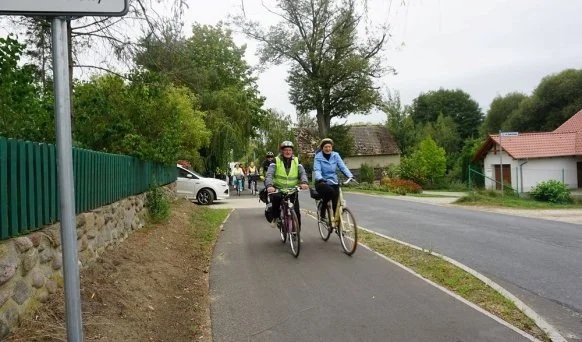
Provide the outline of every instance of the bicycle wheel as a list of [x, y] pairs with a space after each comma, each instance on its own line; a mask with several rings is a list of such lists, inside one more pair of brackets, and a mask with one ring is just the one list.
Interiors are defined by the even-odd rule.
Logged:
[[355, 252], [357, 245], [358, 238], [357, 235], [357, 227], [355, 219], [351, 211], [347, 208], [343, 208], [341, 216], [341, 227], [339, 227], [339, 233], [342, 247], [347, 255], [351, 255]]
[[299, 225], [297, 217], [295, 212], [292, 208], [291, 211], [288, 222], [289, 226], [288, 225], [289, 239], [290, 245], [292, 253], [294, 257], [298, 257], [300, 250], [301, 242]]
[[320, 235], [323, 240], [326, 241], [329, 239], [331, 232], [331, 217], [329, 207], [326, 208], [326, 218], [322, 220], [320, 215], [321, 211], [321, 207], [323, 206], [323, 202], [319, 201], [317, 205], [317, 222]]
[[278, 227], [280, 234], [280, 238], [282, 243], [285, 243], [287, 239], [287, 233], [288, 235], [287, 226], [288, 217], [281, 211], [281, 215], [283, 216], [280, 220]]

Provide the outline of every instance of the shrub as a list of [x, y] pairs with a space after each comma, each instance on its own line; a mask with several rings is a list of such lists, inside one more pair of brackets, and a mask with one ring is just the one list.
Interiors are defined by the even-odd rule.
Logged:
[[169, 217], [170, 213], [170, 209], [169, 200], [166, 194], [162, 188], [158, 186], [157, 182], [154, 180], [150, 187], [150, 189], [146, 196], [146, 204], [148, 211], [149, 219], [154, 223], [159, 223], [165, 221]]
[[383, 176], [390, 178], [400, 178], [400, 169], [398, 165], [394, 164], [389, 164], [383, 171]]
[[387, 190], [399, 194], [404, 195], [408, 193], [420, 193], [422, 190], [421, 186], [413, 181], [409, 180], [397, 179], [385, 177], [381, 182], [381, 186]]
[[360, 176], [360, 182], [372, 184], [374, 181], [375, 177], [374, 172], [374, 168], [369, 165], [365, 163], [361, 165], [360, 169], [360, 173], [359, 178]]
[[572, 203], [572, 198], [569, 189], [563, 184], [559, 181], [555, 180], [549, 180], [538, 183], [532, 190], [530, 194], [535, 200], [556, 203]]

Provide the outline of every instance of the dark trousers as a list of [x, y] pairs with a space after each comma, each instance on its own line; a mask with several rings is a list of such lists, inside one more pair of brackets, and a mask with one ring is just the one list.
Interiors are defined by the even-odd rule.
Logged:
[[[283, 196], [281, 193], [275, 193], [268, 196], [270, 197], [270, 201], [272, 204], [273, 217], [276, 218], [280, 217], [280, 207]], [[299, 202], [297, 195], [297, 193], [291, 195], [291, 200], [294, 204], [294, 209], [298, 219], [299, 227], [301, 227], [301, 216]]]
[[[331, 215], [335, 215], [335, 209], [336, 211], [339, 195], [339, 185], [331, 185], [324, 183], [317, 183], [316, 188], [317, 192], [322, 196], [323, 208], [325, 208], [330, 199], [332, 202], [332, 210]], [[325, 211], [319, 214], [321, 215], [325, 215]]]

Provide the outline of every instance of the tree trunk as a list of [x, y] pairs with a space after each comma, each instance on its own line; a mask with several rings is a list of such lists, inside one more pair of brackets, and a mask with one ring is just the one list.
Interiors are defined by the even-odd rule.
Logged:
[[316, 117], [318, 125], [318, 129], [319, 137], [322, 138], [326, 138], [329, 131], [329, 127], [326, 124], [326, 120], [324, 112], [322, 108], [318, 108], [316, 112]]

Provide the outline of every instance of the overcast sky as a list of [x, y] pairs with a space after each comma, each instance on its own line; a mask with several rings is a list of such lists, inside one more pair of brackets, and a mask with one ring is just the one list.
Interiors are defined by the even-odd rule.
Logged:
[[[456, 0], [406, 0], [406, 5], [402, 5], [402, 0], [370, 0], [370, 20], [378, 24], [390, 23], [392, 36], [384, 62], [397, 70], [397, 75], [388, 75], [378, 82], [382, 86], [400, 92], [403, 103], [408, 104], [420, 93], [441, 88], [459, 88], [469, 93], [485, 112], [494, 96], [518, 90], [529, 95], [543, 76], [569, 68], [582, 68], [582, 19], [582, 0], [496, 0], [478, 1]], [[285, 82], [286, 66], [272, 67], [260, 75], [259, 84], [260, 91], [267, 99], [266, 105], [293, 115], [295, 111], [288, 99], [288, 88]], [[186, 15], [189, 24], [195, 21], [205, 24], [213, 24], [225, 19], [228, 14], [240, 11], [241, 0], [189, 1], [190, 7]], [[244, 0], [246, 16], [271, 24], [277, 22], [277, 18], [270, 15], [262, 8], [260, 0]], [[236, 42], [248, 44], [247, 59], [250, 64], [256, 64], [255, 43], [237, 35]], [[354, 117], [350, 121], [381, 122], [385, 120], [384, 115], [378, 113], [363, 117]]]

